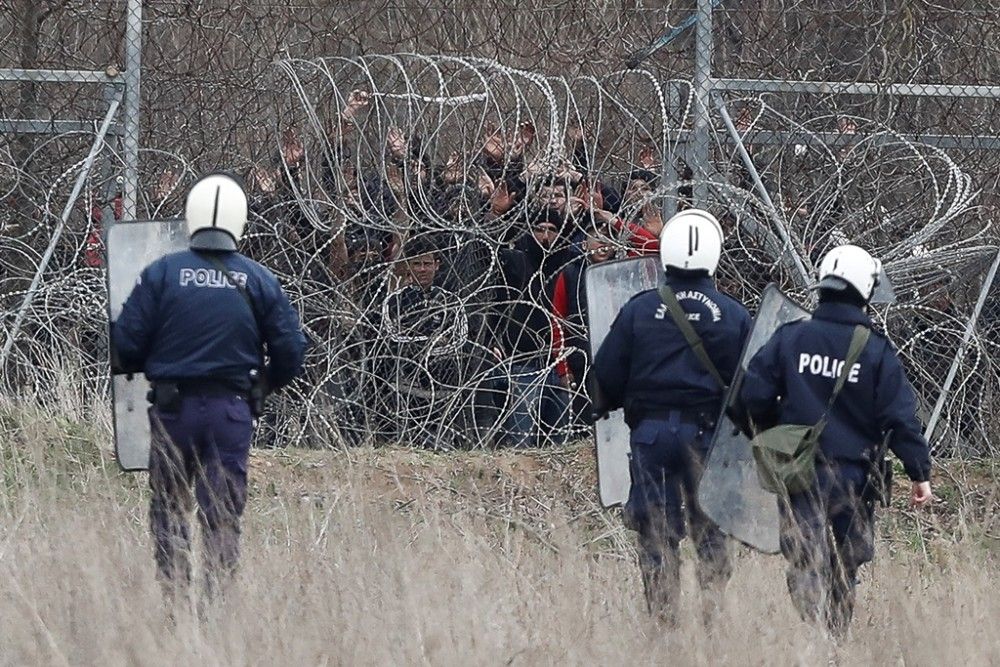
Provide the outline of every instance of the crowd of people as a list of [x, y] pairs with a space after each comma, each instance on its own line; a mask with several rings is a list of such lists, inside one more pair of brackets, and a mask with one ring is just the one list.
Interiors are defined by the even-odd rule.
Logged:
[[[306, 327], [332, 357], [317, 378], [338, 414], [340, 431], [350, 443], [368, 437], [444, 448], [490, 444], [526, 446], [562, 441], [589, 420], [586, 270], [597, 262], [658, 253], [663, 219], [659, 169], [651, 146], [642, 146], [631, 167], [616, 179], [590, 169], [582, 128], [568, 131], [566, 160], [527, 160], [537, 130], [527, 121], [510, 136], [487, 125], [474, 156], [453, 152], [436, 164], [427, 141], [390, 126], [366, 169], [356, 150], [370, 98], [356, 90], [317, 147], [308, 149], [296, 130], [283, 132], [279, 155], [271, 165], [256, 165], [245, 174], [252, 201], [246, 253], [287, 276], [312, 282], [315, 297], [302, 300]], [[672, 205], [685, 206], [683, 189]]]

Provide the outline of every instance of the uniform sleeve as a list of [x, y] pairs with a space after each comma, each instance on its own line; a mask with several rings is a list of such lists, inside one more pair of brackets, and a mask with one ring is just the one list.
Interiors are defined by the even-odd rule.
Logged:
[[628, 305], [619, 312], [608, 333], [597, 352], [594, 362], [594, 374], [604, 402], [603, 408], [613, 410], [623, 406], [631, 362], [631, 351], [634, 336], [633, 315]]
[[889, 448], [902, 462], [907, 475], [913, 481], [929, 481], [931, 466], [929, 446], [921, 432], [920, 423], [916, 415], [916, 397], [911, 385], [905, 376], [904, 370], [894, 351], [887, 345], [879, 371], [876, 388], [876, 402], [880, 429], [884, 433], [890, 432]]
[[272, 277], [273, 283], [273, 291], [271, 305], [262, 324], [264, 330], [262, 334], [270, 360], [267, 379], [271, 389], [277, 389], [288, 384], [302, 372], [306, 343], [305, 337], [300, 328], [298, 316], [276, 279]]
[[776, 333], [754, 356], [749, 364], [740, 386], [737, 412], [749, 418], [758, 429], [769, 428], [778, 422], [778, 400], [784, 391], [781, 360], [781, 335]]
[[111, 328], [112, 343], [117, 357], [116, 362], [117, 370], [124, 372], [143, 372], [158, 325], [157, 313], [163, 276], [161, 267], [154, 263], [143, 270], [137, 283], [127, 299], [119, 316]]

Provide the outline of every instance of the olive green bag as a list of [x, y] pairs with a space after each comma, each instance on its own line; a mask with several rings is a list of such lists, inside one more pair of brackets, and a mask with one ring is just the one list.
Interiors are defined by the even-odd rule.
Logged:
[[812, 486], [816, 478], [815, 458], [820, 438], [825, 428], [829, 413], [843, 388], [852, 369], [867, 344], [870, 333], [869, 328], [859, 325], [854, 329], [848, 353], [824, 413], [815, 425], [783, 424], [760, 432], [752, 439], [751, 444], [760, 484], [766, 491], [784, 495], [803, 492]]

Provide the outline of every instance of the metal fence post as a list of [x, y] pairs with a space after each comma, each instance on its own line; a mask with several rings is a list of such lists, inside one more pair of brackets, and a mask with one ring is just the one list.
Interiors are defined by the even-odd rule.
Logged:
[[947, 398], [960, 366], [964, 358], [971, 337], [983, 308], [992, 288], [1000, 263], [1000, 250], [997, 255], [985, 279], [972, 315], [968, 323], [958, 350], [948, 373], [940, 395], [929, 420], [924, 434], [926, 439], [930, 442], [944, 408]]
[[695, 181], [693, 189], [693, 197], [695, 205], [704, 207], [708, 205], [709, 182], [711, 171], [709, 167], [711, 149], [710, 142], [710, 96], [712, 84], [712, 59], [713, 53], [712, 14], [713, 6], [711, 0], [698, 0], [695, 42], [694, 95], [694, 135], [690, 153], [693, 164], [691, 166]]
[[784, 245], [781, 261], [790, 260], [795, 271], [801, 279], [801, 285], [806, 288], [810, 283], [810, 273], [806, 268], [792, 241], [791, 237], [752, 160], [743, 143], [742, 139], [729, 114], [723, 99], [719, 96], [716, 100], [721, 117], [732, 139], [744, 165], [753, 182], [758, 194], [765, 205], [768, 213], [772, 220]]
[[40, 260], [31, 283], [28, 288], [0, 354], [0, 369], [5, 367], [28, 310], [40, 285], [44, 274], [53, 255], [75, 205], [90, 174], [94, 163], [103, 148], [106, 137], [120, 106], [120, 100], [116, 98], [110, 102], [107, 112], [94, 140], [89, 153], [84, 161], [71, 193], [66, 203], [59, 221], [54, 230], [49, 244]]
[[123, 113], [124, 137], [123, 141], [125, 166], [124, 173], [123, 206], [123, 219], [128, 220], [136, 219], [137, 209], [139, 163], [140, 101], [142, 34], [142, 0], [128, 0], [124, 51], [125, 55], [125, 89], [123, 105]]

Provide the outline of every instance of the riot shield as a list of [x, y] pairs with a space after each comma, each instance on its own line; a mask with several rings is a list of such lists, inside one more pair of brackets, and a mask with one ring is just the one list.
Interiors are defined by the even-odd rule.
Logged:
[[[117, 318], [144, 268], [163, 255], [188, 248], [188, 238], [183, 220], [122, 222], [111, 225], [106, 234], [108, 312], [111, 322]], [[136, 471], [148, 469], [150, 446], [150, 431], [147, 414], [149, 385], [144, 376], [114, 375], [112, 379], [113, 422], [116, 457], [123, 470]]]
[[[657, 287], [662, 281], [662, 269], [658, 257], [648, 256], [590, 265], [585, 272], [589, 341], [593, 358], [610, 329], [612, 323], [620, 310], [630, 298], [639, 292]], [[623, 411], [619, 409], [609, 414], [607, 418], [597, 420], [594, 428], [600, 501], [604, 508], [624, 504], [627, 500], [630, 487], [629, 454], [629, 429], [624, 420]], [[592, 396], [594, 406], [601, 404], [598, 396]]]
[[[776, 496], [760, 487], [749, 441], [725, 414], [725, 409], [719, 421], [698, 487], [698, 499], [701, 510], [726, 534], [765, 553], [777, 553], [779, 549], [779, 516]], [[809, 318], [810, 313], [786, 297], [775, 285], [771, 283], [764, 291], [756, 317], [741, 358], [740, 365], [725, 403], [728, 406], [738, 391], [750, 360], [780, 326], [787, 323]]]

